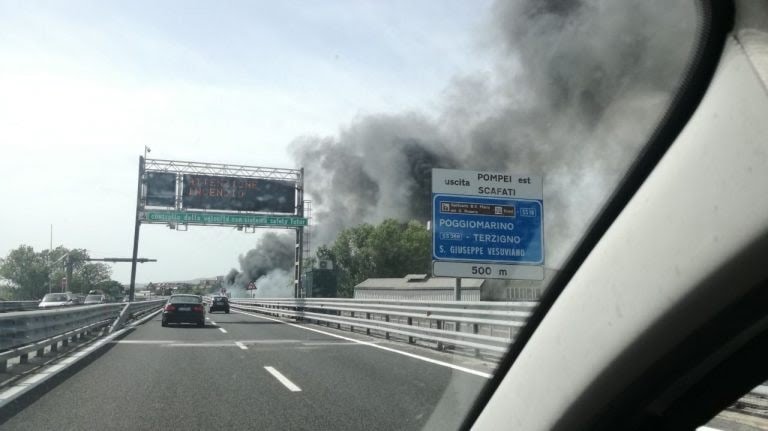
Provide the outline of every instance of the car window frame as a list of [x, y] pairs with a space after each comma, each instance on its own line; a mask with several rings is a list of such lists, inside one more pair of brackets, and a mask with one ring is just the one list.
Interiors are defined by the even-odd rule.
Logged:
[[682, 131], [698, 107], [711, 83], [725, 47], [727, 38], [734, 25], [734, 1], [698, 0], [699, 12], [699, 26], [695, 42], [678, 88], [649, 138], [600, 210], [590, 224], [563, 266], [543, 292], [538, 305], [516, 336], [508, 351], [499, 363], [493, 376], [485, 385], [474, 401], [473, 405], [462, 423], [461, 429], [470, 429], [524, 348], [579, 268], [647, 178]]

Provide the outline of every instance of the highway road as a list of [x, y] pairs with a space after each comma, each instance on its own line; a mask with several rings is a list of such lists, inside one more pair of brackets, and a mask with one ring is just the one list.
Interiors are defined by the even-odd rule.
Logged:
[[97, 357], [45, 388], [17, 402], [3, 413], [0, 426], [3, 430], [58, 429], [236, 429], [325, 430], [358, 429], [378, 430], [431, 429], [456, 429], [494, 366], [475, 359], [312, 325], [287, 324], [281, 321], [233, 311], [229, 314], [208, 314], [209, 321], [204, 329], [191, 326], [162, 328], [158, 316], [105, 347]]

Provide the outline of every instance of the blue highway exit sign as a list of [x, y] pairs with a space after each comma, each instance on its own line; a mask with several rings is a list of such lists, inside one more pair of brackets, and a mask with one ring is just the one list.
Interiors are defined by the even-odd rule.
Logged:
[[541, 177], [470, 171], [434, 169], [432, 202], [433, 244], [432, 254], [434, 275], [473, 278], [543, 279], [544, 250], [543, 237], [543, 194]]

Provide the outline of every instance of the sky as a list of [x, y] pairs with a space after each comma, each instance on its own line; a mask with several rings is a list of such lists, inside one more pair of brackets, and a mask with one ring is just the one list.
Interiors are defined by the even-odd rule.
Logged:
[[[154, 158], [295, 168], [287, 147], [300, 136], [334, 136], [349, 123], [365, 114], [416, 111], [432, 115], [450, 80], [485, 69], [488, 58], [477, 35], [489, 19], [489, 1], [278, 1], [130, 1], [83, 1], [49, 2], [0, 0], [0, 179], [3, 183], [0, 217], [0, 257], [24, 243], [39, 250], [48, 248], [53, 225], [53, 247], [86, 248], [93, 257], [131, 257], [134, 224], [138, 159], [146, 144]], [[252, 248], [264, 230], [249, 234], [222, 227], [192, 227], [183, 233], [158, 225], [144, 225], [141, 230], [139, 256], [159, 260], [138, 266], [137, 282], [184, 280], [222, 275], [237, 264], [237, 257]], [[128, 283], [131, 265], [113, 264], [113, 279]]]

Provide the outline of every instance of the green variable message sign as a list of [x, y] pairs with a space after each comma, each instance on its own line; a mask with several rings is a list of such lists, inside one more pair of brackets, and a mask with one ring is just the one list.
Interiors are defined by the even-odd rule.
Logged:
[[140, 213], [140, 221], [147, 223], [180, 223], [210, 225], [259, 226], [290, 227], [296, 227], [305, 226], [309, 223], [306, 218], [295, 216], [253, 215], [249, 214], [227, 213], [198, 212], [180, 211], [148, 210]]

